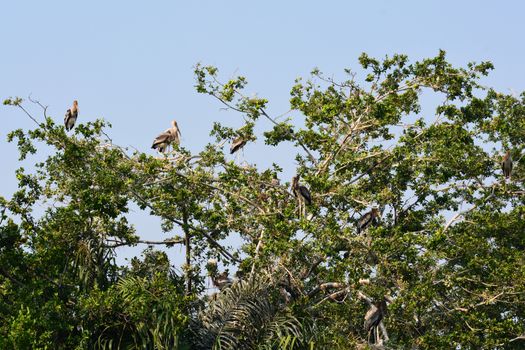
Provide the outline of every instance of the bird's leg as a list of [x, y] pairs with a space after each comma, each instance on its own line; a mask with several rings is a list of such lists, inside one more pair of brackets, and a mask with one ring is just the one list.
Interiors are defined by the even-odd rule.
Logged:
[[382, 335], [382, 341], [387, 342], [389, 339], [389, 337], [385, 326], [383, 322], [381, 321], [379, 324], [379, 328], [381, 329]]
[[247, 166], [248, 164], [244, 161], [244, 157], [242, 156], [241, 155], [242, 150], [240, 151], [235, 152], [234, 157], [234, 162], [239, 164], [239, 166]]
[[244, 166], [248, 167], [250, 166], [248, 162], [246, 161], [244, 153], [244, 148], [245, 147], [241, 148], [240, 152], [237, 153], [243, 153], [241, 154], [242, 160], [242, 162]]
[[306, 218], [306, 201], [303, 200], [303, 218]]
[[298, 196], [298, 214], [299, 218], [300, 218], [304, 217], [303, 212], [304, 202], [300, 196]]

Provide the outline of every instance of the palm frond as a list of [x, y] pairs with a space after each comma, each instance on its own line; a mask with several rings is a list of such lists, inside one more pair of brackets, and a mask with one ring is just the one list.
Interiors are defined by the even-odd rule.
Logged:
[[226, 288], [199, 313], [192, 328], [195, 333], [195, 349], [219, 349], [223, 350], [236, 349], [292, 349], [302, 338], [302, 325], [279, 300], [278, 288], [267, 279], [262, 278], [250, 281], [235, 281], [230, 288]]

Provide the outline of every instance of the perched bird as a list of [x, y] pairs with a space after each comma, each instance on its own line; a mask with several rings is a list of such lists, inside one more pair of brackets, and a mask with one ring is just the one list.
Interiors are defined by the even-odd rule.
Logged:
[[156, 137], [151, 147], [153, 149], [157, 149], [159, 152], [164, 153], [170, 144], [174, 143], [178, 145], [180, 142], [180, 137], [181, 133], [177, 123], [174, 119], [172, 122], [172, 127], [168, 129]]
[[305, 186], [299, 185], [299, 175], [292, 177], [292, 190], [295, 197], [302, 201], [306, 201], [307, 205], [311, 205], [312, 201], [311, 194], [310, 192]]
[[510, 179], [513, 167], [513, 163], [510, 151], [507, 150], [506, 154], [503, 156], [502, 163], [501, 162], [502, 166], [503, 173], [506, 179]]
[[230, 149], [230, 154], [232, 154], [239, 150], [245, 146], [247, 142], [242, 136], [235, 138], [232, 143]]
[[365, 331], [369, 334], [369, 340], [371, 334], [373, 340], [374, 338], [374, 342], [378, 342], [378, 335], [377, 328], [382, 320], [385, 316], [387, 312], [387, 304], [385, 298], [379, 302], [373, 303], [368, 311], [365, 316], [364, 327]]
[[379, 216], [379, 210], [375, 205], [370, 211], [366, 213], [358, 220], [357, 225], [357, 232], [358, 234], [367, 229], [371, 224], [375, 224], [377, 223], [377, 219]]
[[231, 286], [233, 282], [231, 278], [228, 275], [228, 270], [225, 270], [224, 272], [215, 276], [212, 276], [212, 281], [215, 287], [216, 286], [221, 291], [225, 288]]
[[79, 101], [75, 100], [73, 101], [73, 105], [70, 110], [69, 108], [66, 112], [64, 119], [65, 128], [68, 132], [69, 131], [73, 128], [76, 122], [78, 115], [78, 102]]

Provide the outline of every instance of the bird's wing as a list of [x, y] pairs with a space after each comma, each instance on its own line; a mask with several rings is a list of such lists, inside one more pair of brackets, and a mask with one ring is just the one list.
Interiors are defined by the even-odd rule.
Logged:
[[241, 148], [246, 144], [246, 141], [241, 137], [236, 137], [238, 138], [234, 139], [230, 148], [230, 154], [232, 154], [234, 153]]
[[169, 129], [165, 131], [170, 134], [169, 138], [169, 142], [175, 142], [177, 145], [180, 144], [180, 140], [179, 133], [175, 130], [176, 131], [172, 130]]
[[64, 121], [64, 123], [67, 123], [67, 121], [71, 116], [71, 111], [72, 110], [68, 109], [65, 114]]
[[512, 159], [508, 158], [504, 160], [501, 165], [502, 165], [502, 169], [505, 174], [508, 173], [509, 173], [512, 171], [513, 165]]
[[371, 219], [372, 214], [369, 212], [365, 214], [358, 220], [358, 225], [361, 227], [365, 226]]
[[304, 186], [300, 186], [299, 188], [301, 195], [305, 198], [309, 205], [310, 204], [312, 200], [310, 191]]
[[367, 312], [365, 316], [365, 320], [364, 325], [365, 330], [368, 331], [374, 326], [377, 320], [378, 316], [378, 308], [373, 305]]
[[171, 138], [171, 132], [168, 130], [158, 135], [155, 139], [152, 146], [152, 147], [156, 148], [155, 147], [163, 143], [169, 142]]

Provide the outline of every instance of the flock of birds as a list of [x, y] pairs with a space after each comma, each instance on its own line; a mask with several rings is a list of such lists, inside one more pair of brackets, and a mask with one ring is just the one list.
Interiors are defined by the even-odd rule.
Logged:
[[[160, 134], [155, 138], [151, 147], [165, 154], [172, 144], [180, 145], [181, 131], [175, 119], [171, 123], [171, 127]], [[300, 175], [297, 175], [292, 178], [292, 192], [299, 202], [299, 209], [305, 212], [305, 204], [312, 205], [312, 195], [307, 187], [299, 183]], [[372, 206], [371, 210], [365, 213], [357, 222], [357, 233], [360, 234], [371, 225], [377, 223], [380, 216], [380, 212], [377, 206]], [[74, 100], [71, 108], [67, 110], [64, 120], [65, 129], [68, 131], [72, 130], [78, 117], [78, 101]], [[513, 162], [510, 151], [508, 149], [502, 160], [501, 166], [505, 179], [510, 179], [513, 167]], [[230, 155], [243, 148], [248, 140], [240, 136], [234, 139], [230, 147]]]
[[[174, 144], [179, 145], [180, 143], [181, 131], [175, 119], [171, 123], [172, 126], [157, 136], [154, 140], [151, 148], [157, 150], [162, 153], [166, 153], [170, 145]], [[77, 120], [79, 111], [78, 106], [78, 101], [74, 100], [71, 108], [67, 110], [64, 119], [65, 130], [69, 131], [72, 130]], [[232, 154], [243, 148], [247, 142], [241, 135], [233, 140], [230, 149], [230, 154]]]
[[[171, 127], [160, 134], [155, 138], [151, 147], [153, 149], [155, 149], [162, 153], [166, 152], [171, 144], [180, 144], [181, 131], [175, 119], [171, 123]], [[295, 196], [310, 205], [312, 202], [311, 192], [304, 186], [299, 184], [299, 175], [292, 178], [292, 189]], [[67, 110], [64, 119], [65, 130], [69, 131], [72, 130], [78, 117], [78, 101], [74, 100], [71, 108]], [[503, 157], [501, 165], [503, 173], [506, 179], [510, 179], [513, 167], [513, 161], [509, 150], [508, 149]], [[233, 140], [230, 149], [230, 154], [232, 154], [243, 148], [246, 144], [247, 140], [241, 136], [239, 136]], [[362, 217], [364, 226], [379, 215], [377, 209], [372, 208], [372, 211], [366, 214], [367, 218]], [[358, 233], [360, 233], [364, 227], [360, 227], [363, 225], [358, 225]]]
[[[177, 123], [174, 119], [171, 123], [171, 127], [160, 134], [155, 138], [151, 148], [165, 154], [172, 144], [180, 145], [181, 132]], [[364, 328], [369, 334], [376, 330], [387, 311], [387, 305], [385, 300], [372, 304], [372, 307], [365, 316]], [[292, 189], [293, 195], [299, 200], [299, 208], [305, 210], [305, 204], [312, 205], [312, 195], [307, 187], [299, 183], [300, 175], [297, 175], [292, 178]], [[370, 225], [377, 223], [380, 216], [380, 212], [378, 206], [372, 206], [371, 210], [364, 214], [357, 222], [357, 233], [359, 234], [366, 230]], [[67, 110], [64, 120], [65, 129], [68, 131], [72, 130], [78, 117], [78, 101], [74, 100], [71, 108]], [[221, 290], [231, 285], [233, 281], [228, 275], [227, 270], [222, 273], [212, 277], [213, 284]], [[508, 149], [502, 159], [501, 166], [505, 179], [510, 179], [513, 167], [513, 161], [510, 152]], [[246, 144], [247, 140], [241, 136], [234, 139], [230, 147], [230, 155], [243, 148]]]

